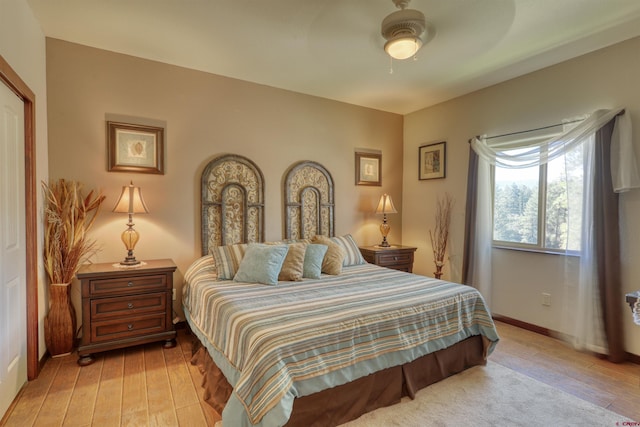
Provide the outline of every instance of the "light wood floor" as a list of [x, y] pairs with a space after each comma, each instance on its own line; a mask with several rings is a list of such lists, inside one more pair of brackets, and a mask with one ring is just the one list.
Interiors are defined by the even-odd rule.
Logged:
[[[27, 384], [0, 424], [8, 426], [155, 426], [211, 426], [219, 416], [202, 400], [201, 375], [189, 362], [191, 351], [191, 338], [183, 328], [178, 334], [178, 347], [163, 350], [160, 344], [154, 344], [104, 353], [97, 357], [94, 364], [81, 368], [76, 363], [76, 355], [48, 360], [38, 379]], [[589, 355], [576, 352], [560, 341], [502, 323], [496, 322], [501, 340], [490, 360], [635, 420], [640, 421], [640, 364], [613, 364]]]

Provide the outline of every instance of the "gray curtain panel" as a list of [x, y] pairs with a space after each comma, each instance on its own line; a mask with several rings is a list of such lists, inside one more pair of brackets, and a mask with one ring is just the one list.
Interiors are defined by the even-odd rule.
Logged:
[[463, 253], [462, 278], [461, 279], [462, 283], [470, 286], [474, 286], [471, 282], [476, 261], [474, 250], [476, 237], [477, 198], [478, 174], [479, 157], [470, 145], [469, 150], [469, 159], [467, 183], [466, 208], [465, 219], [465, 233]]
[[623, 297], [621, 282], [619, 211], [618, 201], [620, 196], [613, 191], [611, 175], [610, 158], [611, 137], [614, 125], [614, 119], [596, 132], [595, 155], [594, 208], [594, 226], [595, 258], [597, 262], [597, 280], [603, 319], [603, 324], [609, 351], [608, 359], [612, 362], [622, 362], [626, 360], [626, 354], [624, 348], [623, 328], [622, 315], [620, 311], [620, 302]]

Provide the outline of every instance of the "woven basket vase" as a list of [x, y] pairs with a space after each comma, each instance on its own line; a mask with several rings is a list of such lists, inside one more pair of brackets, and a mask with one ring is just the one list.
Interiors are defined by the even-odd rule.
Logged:
[[45, 342], [50, 355], [54, 357], [68, 355], [73, 351], [75, 344], [76, 318], [75, 310], [71, 302], [70, 294], [71, 284], [49, 284], [50, 309], [44, 321]]

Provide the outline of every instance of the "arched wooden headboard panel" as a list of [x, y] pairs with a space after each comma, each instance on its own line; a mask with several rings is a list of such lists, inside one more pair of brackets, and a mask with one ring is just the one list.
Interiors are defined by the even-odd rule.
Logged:
[[264, 178], [261, 171], [254, 162], [243, 156], [229, 154], [220, 156], [212, 160], [205, 168], [202, 174], [201, 189], [201, 200], [202, 214], [201, 223], [202, 255], [208, 254], [211, 248], [217, 246], [241, 243], [263, 242], [264, 238]]
[[333, 179], [327, 169], [318, 163], [311, 161], [301, 161], [290, 167], [286, 173], [284, 182], [285, 210], [285, 239], [309, 239], [318, 234], [330, 236], [334, 236], [334, 188]]

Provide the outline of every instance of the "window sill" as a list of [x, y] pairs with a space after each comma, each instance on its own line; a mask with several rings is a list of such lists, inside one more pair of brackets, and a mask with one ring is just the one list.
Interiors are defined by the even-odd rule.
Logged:
[[534, 253], [539, 254], [554, 255], [559, 256], [580, 257], [580, 253], [577, 251], [556, 251], [547, 249], [535, 248], [520, 247], [510, 246], [498, 244], [493, 244], [492, 249], [510, 250], [515, 251]]

